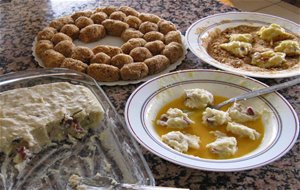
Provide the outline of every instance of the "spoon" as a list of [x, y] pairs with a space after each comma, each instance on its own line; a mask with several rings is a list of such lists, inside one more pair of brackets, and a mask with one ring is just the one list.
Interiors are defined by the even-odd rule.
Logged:
[[78, 184], [76, 184], [75, 188], [73, 184], [73, 189], [78, 189], [97, 190], [104, 190], [111, 189], [116, 190], [120, 189], [141, 190], [188, 190], [190, 189], [178, 188], [168, 187], [148, 186], [144, 185], [132, 184], [119, 183], [114, 179], [110, 177], [102, 176], [98, 173], [94, 176], [89, 178], [81, 177], [80, 177], [76, 175], [71, 176], [73, 177], [75, 176], [78, 180]]
[[262, 95], [270, 93], [274, 91], [275, 91], [289, 87], [300, 83], [300, 76], [299, 78], [286, 82], [272, 86], [264, 88], [263, 88], [249, 92], [246, 93], [229, 99], [217, 105], [214, 105], [208, 106], [214, 109], [219, 109], [224, 106], [230, 103], [235, 102], [241, 100], [245, 100]]

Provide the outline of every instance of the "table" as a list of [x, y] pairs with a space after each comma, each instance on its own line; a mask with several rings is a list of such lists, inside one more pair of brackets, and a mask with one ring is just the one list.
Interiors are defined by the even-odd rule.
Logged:
[[[37, 33], [53, 19], [64, 15], [68, 15], [75, 11], [90, 9], [94, 9], [99, 6], [112, 5], [118, 6], [123, 5], [127, 5], [135, 8], [139, 11], [153, 13], [173, 22], [178, 25], [179, 30], [184, 34], [187, 28], [194, 22], [199, 19], [212, 14], [238, 10], [234, 8], [224, 5], [215, 0], [184, 0], [180, 1], [172, 0], [110, 0], [106, 1], [84, 0], [67, 0], [63, 1], [57, 0], [0, 0], [0, 75], [7, 73], [40, 68], [34, 60], [31, 49], [33, 40]], [[141, 147], [145, 158], [155, 178], [157, 185], [164, 186], [183, 187], [193, 189], [296, 189], [300, 189], [300, 141], [298, 137], [297, 144], [284, 156], [278, 160], [268, 165], [259, 168], [241, 172], [210, 172], [191, 169], [173, 164], [160, 158]], [[132, 85], [108, 87], [102, 87], [108, 96], [120, 115], [123, 115], [126, 101], [129, 96], [140, 84]], [[279, 92], [292, 104], [298, 114], [300, 113], [300, 89], [299, 85]], [[194, 55], [189, 51], [183, 63], [176, 70], [202, 68], [216, 69], [202, 62]], [[258, 79], [270, 85], [280, 83], [291, 79]]]

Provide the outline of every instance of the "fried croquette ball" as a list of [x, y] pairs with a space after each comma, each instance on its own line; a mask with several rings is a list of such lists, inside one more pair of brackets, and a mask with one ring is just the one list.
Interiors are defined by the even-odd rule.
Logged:
[[180, 32], [176, 31], [172, 31], [168, 32], [165, 36], [165, 43], [168, 44], [172, 42], [182, 43], [181, 35]]
[[127, 15], [127, 16], [131, 15], [136, 17], [139, 16], [139, 12], [137, 11], [133, 8], [126, 6], [121, 6], [119, 9], [119, 11], [121, 11]]
[[161, 20], [160, 17], [157, 16], [157, 15], [145, 13], [141, 13], [139, 16], [139, 19], [143, 22], [144, 22], [148, 21], [156, 24], [157, 23]]
[[170, 61], [172, 63], [176, 62], [181, 56], [183, 56], [184, 51], [182, 45], [176, 42], [171, 42], [170, 44], [166, 45], [162, 52], [162, 54], [166, 56]]
[[175, 31], [176, 30], [176, 26], [172, 23], [168, 21], [164, 20], [162, 20], [158, 22], [158, 24], [159, 32], [160, 32], [166, 35], [167, 33], [171, 31]]
[[121, 36], [122, 40], [126, 42], [130, 39], [135, 38], [142, 38], [144, 34], [142, 33], [138, 30], [131, 28], [129, 28], [127, 29], [123, 32]]
[[94, 54], [96, 54], [102, 52], [106, 54], [111, 57], [112, 57], [118, 54], [122, 53], [122, 52], [121, 48], [113, 46], [103, 45], [99, 45], [94, 48], [93, 49]]
[[108, 18], [107, 14], [103, 12], [97, 12], [93, 14], [93, 16], [92, 14], [90, 18], [93, 20], [94, 24], [101, 24], [104, 20]]
[[112, 57], [111, 61], [111, 65], [118, 67], [120, 69], [125, 65], [130, 63], [134, 63], [132, 62], [134, 61], [132, 57], [126, 54], [119, 54], [117, 55], [113, 57]]
[[81, 29], [92, 24], [94, 24], [93, 20], [90, 18], [82, 16], [81, 16], [75, 20], [75, 25], [80, 29]]
[[144, 22], [140, 25], [139, 30], [143, 33], [145, 34], [151, 31], [158, 31], [158, 25], [154, 23], [147, 21], [145, 22]]
[[146, 64], [142, 62], [137, 62], [133, 63], [130, 63], [123, 66], [120, 70], [121, 78], [124, 80], [135, 80], [143, 78], [148, 75], [148, 68]]
[[122, 33], [128, 28], [129, 28], [129, 25], [128, 24], [121, 21], [109, 19], [107, 19], [101, 23], [105, 27], [106, 31], [109, 35], [116, 36], [121, 36]]
[[141, 62], [148, 58], [152, 57], [152, 54], [151, 53], [147, 48], [143, 47], [138, 47], [134, 48], [133, 50], [131, 50], [129, 55], [133, 58], [135, 62]]
[[149, 71], [149, 75], [155, 74], [160, 72], [164, 70], [170, 65], [170, 61], [169, 60], [166, 56], [162, 55], [157, 55], [155, 56], [145, 60], [144, 62], [147, 66]]
[[35, 52], [38, 57], [42, 58], [43, 55], [46, 50], [53, 49], [53, 47], [54, 47], [52, 42], [48, 40], [41, 40], [36, 43]]
[[106, 64], [110, 64], [111, 59], [110, 56], [109, 56], [106, 54], [102, 52], [96, 54], [91, 58], [90, 63], [99, 63]]
[[164, 41], [164, 35], [161, 33], [157, 31], [153, 31], [149, 32], [144, 35], [144, 39], [149, 42], [152, 41], [158, 40], [163, 41]]
[[154, 55], [160, 54], [163, 49], [165, 48], [165, 44], [162, 41], [158, 40], [154, 40], [156, 41], [149, 42], [144, 45], [144, 47], [145, 47]]
[[98, 24], [94, 24], [87, 26], [80, 30], [79, 39], [84, 42], [86, 43], [93, 42], [105, 37], [106, 33], [104, 26]]
[[109, 82], [118, 81], [120, 78], [120, 73], [119, 68], [116, 67], [111, 65], [105, 64], [101, 64], [93, 63], [89, 65], [87, 71], [88, 75], [89, 75], [98, 81]]
[[142, 38], [133, 38], [129, 40], [121, 46], [121, 48], [123, 52], [124, 53], [129, 54], [131, 50], [137, 47], [143, 47], [146, 43], [146, 41]]
[[45, 66], [45, 67], [49, 68], [60, 67], [60, 66], [64, 60], [65, 58], [62, 54], [52, 49], [49, 49], [44, 52], [42, 57], [42, 61]]
[[51, 40], [55, 46], [57, 44], [60, 42], [65, 40], [72, 41], [72, 38], [67, 35], [63, 33], [60, 32], [55, 34], [54, 35]]
[[109, 17], [110, 19], [124, 21], [126, 17], [126, 14], [120, 11], [116, 11], [116, 12], [111, 13]]
[[79, 60], [78, 60], [71, 58], [65, 58], [63, 62], [60, 67], [65, 68], [71, 69], [74, 70], [81, 72], [86, 73], [86, 71], [88, 67], [88, 65]]
[[80, 11], [75, 13], [70, 17], [72, 17], [74, 21], [80, 17], [80, 16], [89, 17], [92, 15], [92, 11]]
[[130, 26], [129, 27], [137, 29], [139, 29], [139, 27], [142, 22], [138, 17], [129, 15], [129, 16], [126, 17], [124, 21], [126, 23]]
[[73, 39], [74, 40], [78, 38], [79, 32], [80, 30], [76, 25], [72, 24], [67, 24], [63, 26], [60, 31], [61, 32], [67, 35]]
[[106, 6], [108, 7], [98, 8], [97, 7], [96, 12], [101, 12], [99, 11], [106, 13], [109, 17], [113, 12], [117, 11], [117, 8], [114, 6]]
[[71, 58], [79, 60], [85, 63], [89, 63], [91, 58], [92, 58], [94, 54], [93, 54], [92, 50], [89, 49], [89, 48], [81, 46], [78, 46], [74, 48], [72, 54], [71, 53]]
[[54, 28], [58, 31], [60, 31], [61, 28], [66, 24], [73, 24], [74, 22], [74, 21], [71, 17], [67, 16], [63, 17], [58, 19], [56, 19], [51, 22], [50, 22], [49, 26]]
[[75, 45], [71, 42], [73, 41], [65, 40], [63, 41], [62, 41], [55, 45], [54, 50], [62, 54], [66, 57], [70, 57], [74, 48], [75, 48]]
[[57, 30], [55, 28], [49, 27], [45, 27], [42, 31], [38, 32], [37, 39], [38, 40], [51, 40], [55, 33], [57, 33]]

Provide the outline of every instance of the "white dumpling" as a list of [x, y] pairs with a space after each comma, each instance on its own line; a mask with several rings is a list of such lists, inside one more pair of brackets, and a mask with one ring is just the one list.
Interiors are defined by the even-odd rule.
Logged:
[[161, 116], [160, 120], [157, 121], [157, 124], [164, 126], [168, 126], [166, 127], [171, 128], [182, 129], [187, 127], [191, 124], [194, 123], [188, 116], [188, 114], [177, 108], [169, 108], [166, 113]]
[[259, 133], [255, 130], [244, 125], [234, 122], [229, 122], [227, 125], [226, 130], [232, 133], [241, 137], [247, 137], [251, 139], [252, 140], [256, 140], [260, 137], [260, 133]]
[[299, 43], [297, 41], [289, 40], [283, 40], [285, 41], [281, 41], [274, 49], [274, 51], [278, 52], [282, 52], [289, 56], [300, 55], [300, 50]]
[[219, 131], [213, 131], [209, 133], [216, 135], [217, 139], [215, 141], [206, 145], [206, 148], [208, 148], [210, 152], [217, 155], [222, 158], [224, 158], [229, 157], [234, 155], [238, 149], [237, 146], [237, 142], [235, 137], [227, 137], [226, 134], [223, 133]]
[[253, 39], [253, 38], [251, 34], [231, 34], [229, 40], [231, 41], [229, 42], [236, 41], [244, 42], [248, 43], [252, 43]]
[[202, 122], [205, 124], [211, 126], [217, 126], [222, 125], [228, 123], [231, 119], [228, 113], [220, 110], [213, 109], [208, 107], [208, 109], [207, 107], [203, 113], [202, 120]]
[[214, 99], [212, 94], [208, 91], [203, 89], [189, 89], [185, 90], [185, 99], [184, 103], [187, 107], [192, 108], [196, 108], [200, 109], [204, 108], [213, 103]]
[[261, 52], [255, 52], [252, 57], [251, 64], [259, 67], [266, 68], [280, 67], [282, 65], [286, 62], [285, 57], [286, 54], [281, 52], [268, 51], [260, 53]]
[[182, 132], [178, 131], [172, 131], [166, 134], [161, 136], [162, 141], [175, 150], [179, 151], [180, 152], [187, 152], [189, 148], [193, 148], [196, 149], [200, 148], [199, 142], [200, 144], [200, 138], [197, 136], [189, 134], [183, 134]]
[[287, 39], [291, 37], [291, 34], [285, 32], [285, 29], [280, 26], [276, 24], [271, 24], [271, 25], [267, 27], [263, 26], [257, 33], [261, 39], [272, 42], [274, 41], [283, 40]]
[[252, 48], [252, 45], [249, 43], [237, 41], [232, 41], [232, 42], [221, 44], [220, 45], [221, 48], [234, 55], [235, 56], [242, 58], [249, 54]]
[[230, 117], [233, 121], [242, 122], [252, 121], [257, 120], [260, 116], [260, 115], [256, 110], [249, 106], [247, 107], [241, 104], [235, 102], [227, 111], [228, 112]]

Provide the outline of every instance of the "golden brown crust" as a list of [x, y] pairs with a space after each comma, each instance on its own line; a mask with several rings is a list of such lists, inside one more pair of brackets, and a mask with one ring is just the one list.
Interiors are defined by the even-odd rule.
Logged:
[[182, 43], [181, 35], [180, 32], [176, 31], [172, 31], [168, 32], [165, 36], [165, 43], [168, 44], [172, 42]]
[[73, 24], [74, 22], [74, 21], [71, 17], [67, 16], [63, 17], [62, 17], [58, 19], [56, 19], [51, 22], [50, 22], [49, 26], [54, 28], [58, 31], [60, 31], [61, 28], [66, 24]]
[[161, 20], [160, 17], [157, 16], [157, 15], [146, 13], [142, 13], [139, 15], [139, 19], [143, 22], [144, 22], [148, 21], [156, 24]]
[[72, 38], [71, 38], [65, 34], [60, 32], [58, 33], [57, 33], [53, 36], [51, 40], [53, 43], [55, 45], [60, 42], [65, 40], [72, 41]]
[[96, 54], [91, 58], [90, 63], [99, 63], [106, 64], [110, 64], [111, 59], [110, 56], [109, 56], [106, 54], [102, 52]]
[[75, 48], [75, 45], [71, 42], [73, 41], [65, 40], [63, 41], [62, 41], [55, 45], [54, 50], [62, 54], [66, 57], [70, 57], [74, 48]]
[[35, 48], [35, 52], [38, 57], [41, 58], [46, 50], [50, 49], [54, 49], [52, 48], [54, 47], [52, 42], [48, 40], [41, 40], [39, 41], [38, 41]]
[[92, 14], [90, 18], [93, 20], [94, 24], [101, 24], [104, 20], [108, 18], [107, 14], [103, 12], [97, 12], [93, 14], [93, 16]]
[[160, 32], [166, 35], [167, 33], [171, 31], [175, 31], [176, 30], [176, 26], [172, 23], [168, 21], [164, 20], [162, 20], [158, 22], [158, 27]]
[[71, 58], [65, 58], [62, 64], [61, 65], [62, 68], [66, 68], [74, 70], [81, 72], [86, 73], [86, 71], [88, 67], [88, 65], [79, 60], [78, 60]]
[[120, 11], [116, 11], [112, 13], [109, 17], [111, 19], [115, 20], [124, 21], [126, 17], [126, 14]]
[[101, 11], [105, 13], [109, 16], [114, 12], [118, 10], [117, 9], [115, 6], [109, 6], [101, 8], [100, 8], [95, 11]]
[[183, 56], [183, 52], [184, 53], [182, 45], [176, 42], [171, 42], [170, 44], [166, 45], [163, 51], [162, 52], [163, 56], [164, 55], [170, 60], [171, 64], [175, 62], [182, 56]]
[[169, 60], [166, 56], [162, 55], [157, 55], [155, 56], [145, 60], [144, 62], [147, 66], [149, 70], [149, 75], [155, 74], [160, 72], [164, 70], [170, 65], [170, 61]]
[[45, 27], [42, 31], [38, 32], [37, 39], [38, 40], [51, 40], [55, 33], [57, 33], [57, 30], [55, 28], [49, 27]]
[[63, 26], [60, 31], [61, 32], [67, 35], [73, 39], [73, 40], [78, 38], [79, 32], [80, 30], [76, 25], [72, 24], [67, 24]]
[[118, 68], [114, 66], [105, 64], [101, 64], [93, 63], [94, 64], [90, 64], [87, 70], [88, 75], [92, 76], [95, 80], [100, 81], [110, 82], [117, 81], [120, 79], [120, 72]]
[[128, 16], [132, 15], [133, 16], [138, 17], [139, 16], [139, 12], [137, 11], [133, 8], [126, 6], [121, 6], [119, 9], [119, 11], [121, 11], [127, 15]]
[[45, 67], [52, 68], [56, 67], [60, 67], [62, 63], [65, 58], [62, 54], [52, 49], [49, 49], [47, 50], [43, 53], [42, 60], [45, 66]]
[[98, 24], [94, 24], [87, 26], [80, 30], [79, 39], [84, 42], [87, 43], [93, 42], [98, 40], [104, 38], [106, 34], [106, 32], [103, 26]]
[[129, 40], [121, 46], [121, 48], [123, 52], [124, 53], [129, 54], [131, 50], [137, 47], [143, 47], [146, 43], [146, 41], [142, 38], [133, 38]]
[[78, 46], [74, 48], [71, 55], [71, 58], [79, 60], [85, 63], [89, 63], [91, 58], [94, 56], [92, 55], [94, 55], [92, 50], [86, 47], [80, 46]]
[[151, 31], [149, 32], [144, 35], [144, 39], [148, 42], [157, 40], [164, 41], [164, 35], [161, 33], [157, 31]]
[[78, 17], [75, 21], [75, 25], [80, 29], [81, 29], [87, 26], [94, 24], [93, 20], [90, 18], [83, 16]]
[[154, 23], [147, 21], [145, 22], [144, 22], [140, 25], [139, 30], [144, 34], [148, 33], [146, 32], [154, 31], [158, 31], [158, 25]]
[[94, 48], [93, 49], [94, 54], [96, 54], [100, 52], [102, 52], [106, 54], [111, 57], [112, 57], [118, 54], [122, 53], [122, 52], [121, 48], [113, 46], [103, 45], [99, 45]]
[[88, 17], [89, 17], [93, 14], [92, 13], [91, 11], [78, 11], [80, 12], [76, 12], [70, 17], [72, 17], [74, 21], [81, 16]]
[[132, 57], [126, 54], [119, 54], [117, 55], [113, 57], [112, 57], [111, 61], [111, 65], [118, 67], [120, 69], [125, 65], [130, 63], [134, 63], [132, 62], [134, 61]]
[[129, 27], [137, 29], [139, 29], [139, 27], [142, 22], [138, 17], [129, 15], [129, 16], [126, 17], [124, 21], [125, 22], [129, 25]]
[[127, 64], [122, 67], [120, 71], [121, 77], [124, 80], [136, 80], [141, 79], [148, 75], [148, 68], [146, 64], [142, 62], [137, 62], [133, 63]]
[[147, 59], [148, 58], [152, 57], [152, 54], [151, 53], [147, 48], [143, 47], [138, 47], [134, 48], [133, 50], [131, 50], [129, 55], [133, 58], [135, 62], [141, 62]]
[[121, 21], [109, 19], [107, 19], [101, 23], [105, 27], [107, 34], [114, 36], [121, 36], [122, 33], [128, 28], [129, 28], [129, 25], [128, 24]]
[[144, 34], [142, 33], [138, 30], [131, 28], [129, 28], [127, 29], [123, 32], [121, 36], [122, 40], [126, 42], [130, 39], [135, 38], [142, 38]]
[[165, 47], [165, 45], [162, 41], [158, 40], [157, 40], [150, 42], [146, 43], [144, 47], [145, 47], [154, 55], [160, 54]]

